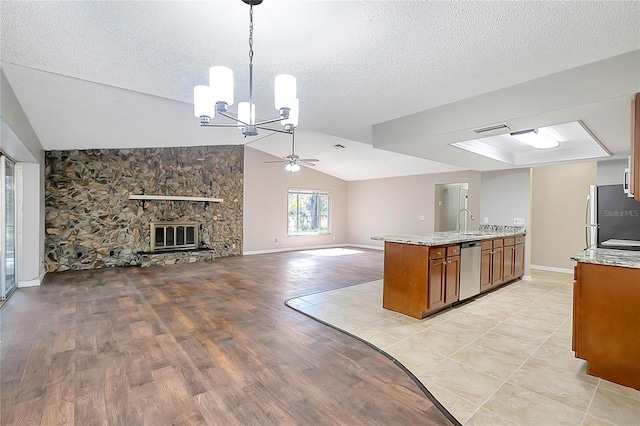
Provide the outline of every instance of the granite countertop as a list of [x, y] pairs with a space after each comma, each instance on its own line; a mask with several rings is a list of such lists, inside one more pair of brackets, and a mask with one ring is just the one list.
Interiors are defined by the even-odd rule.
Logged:
[[571, 260], [578, 262], [598, 264], [602, 265], [617, 266], [633, 268], [640, 268], [640, 251], [622, 250], [610, 249], [596, 248], [586, 250], [583, 252], [570, 257]]
[[480, 231], [455, 232], [457, 231], [437, 232], [421, 235], [387, 235], [370, 237], [372, 240], [393, 242], [417, 245], [434, 246], [484, 240], [488, 239], [521, 235], [526, 233], [526, 228], [517, 226], [507, 226], [481, 225]]

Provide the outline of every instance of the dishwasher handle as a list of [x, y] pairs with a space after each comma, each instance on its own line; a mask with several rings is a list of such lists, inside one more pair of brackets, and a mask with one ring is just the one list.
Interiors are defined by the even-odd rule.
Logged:
[[461, 247], [462, 249], [475, 247], [481, 244], [481, 242], [479, 241], [474, 241], [472, 242], [466, 242], [461, 244]]

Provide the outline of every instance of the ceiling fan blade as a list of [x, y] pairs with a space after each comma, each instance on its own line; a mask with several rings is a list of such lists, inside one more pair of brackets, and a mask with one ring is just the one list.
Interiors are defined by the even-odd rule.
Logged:
[[277, 160], [273, 161], [265, 161], [262, 163], [287, 163], [290, 161], [286, 160]]
[[299, 159], [298, 162], [318, 162], [321, 160], [317, 159]]
[[316, 164], [314, 163], [302, 161], [299, 161], [298, 164], [301, 164], [307, 166], [316, 166]]

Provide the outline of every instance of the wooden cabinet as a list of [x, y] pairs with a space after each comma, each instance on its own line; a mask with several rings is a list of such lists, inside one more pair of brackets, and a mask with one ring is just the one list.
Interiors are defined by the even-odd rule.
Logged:
[[640, 93], [637, 93], [632, 103], [631, 130], [631, 143], [629, 171], [629, 187], [630, 193], [634, 195], [635, 200], [640, 201]]
[[482, 242], [481, 261], [481, 274], [480, 293], [491, 289], [503, 283], [504, 281], [504, 254], [503, 239], [497, 239], [493, 240]]
[[509, 282], [515, 278], [515, 258], [514, 254], [515, 246], [514, 247], [515, 238], [504, 238], [503, 259], [503, 282]]
[[512, 238], [505, 238], [503, 257], [504, 257], [504, 263], [503, 267], [504, 273], [503, 278], [503, 282], [508, 282], [521, 277], [524, 275], [524, 246], [525, 236], [517, 236]]
[[460, 247], [456, 245], [448, 247], [436, 247], [432, 248], [433, 256], [429, 263], [429, 293], [427, 311], [435, 311], [451, 304], [459, 299], [460, 253]]
[[524, 273], [524, 235], [520, 235], [515, 237], [501, 238], [482, 242], [481, 261], [480, 288], [480, 292], [484, 292], [521, 277]]
[[614, 382], [640, 390], [640, 332], [637, 327], [640, 322], [640, 269], [624, 267], [585, 263], [579, 262], [575, 270], [573, 300], [573, 338], [572, 345], [576, 357], [587, 361], [587, 373]]
[[460, 249], [458, 245], [441, 246], [433, 247], [391, 242], [385, 242], [384, 271], [383, 298], [383, 307], [398, 312], [420, 319], [429, 314], [447, 307], [458, 300]]
[[524, 275], [525, 257], [525, 236], [519, 236], [515, 238], [514, 253], [514, 261], [513, 265], [514, 270], [514, 274], [513, 278], [520, 278]]
[[447, 264], [445, 268], [445, 304], [451, 304], [459, 300], [459, 291], [460, 269], [460, 256], [455, 256], [451, 257], [447, 257]]
[[480, 292], [486, 291], [490, 289], [492, 285], [492, 273], [493, 247], [493, 243], [490, 239], [486, 241], [482, 241], [481, 246], [481, 263], [480, 286]]

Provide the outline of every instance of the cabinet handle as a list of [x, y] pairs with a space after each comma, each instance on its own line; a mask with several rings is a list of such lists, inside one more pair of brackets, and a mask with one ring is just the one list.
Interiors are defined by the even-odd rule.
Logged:
[[448, 264], [451, 264], [453, 262], [449, 261], [448, 260]]
[[446, 265], [447, 263], [446, 259], [443, 263], [443, 265]]

